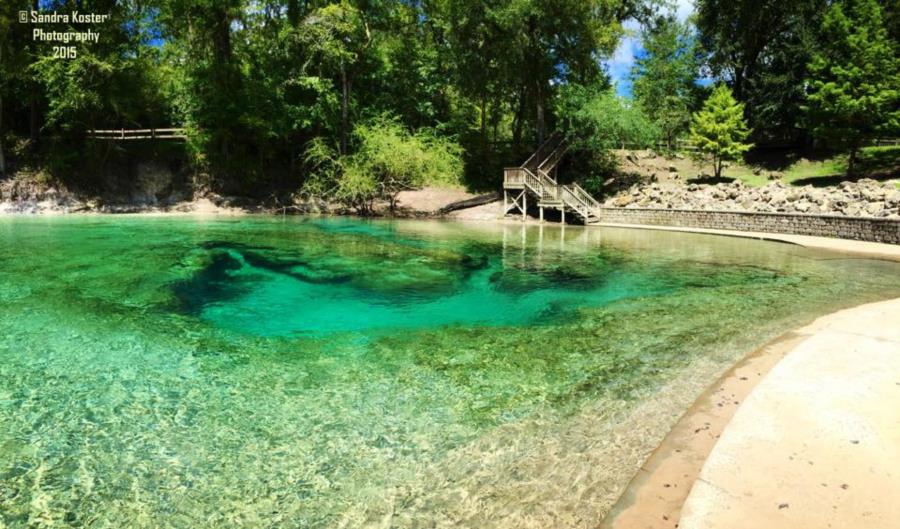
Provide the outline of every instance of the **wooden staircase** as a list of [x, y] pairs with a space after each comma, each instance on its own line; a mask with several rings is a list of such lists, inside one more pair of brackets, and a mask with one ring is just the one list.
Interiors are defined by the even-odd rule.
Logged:
[[[565, 185], [559, 185], [552, 176], [567, 147], [563, 136], [554, 132], [520, 167], [504, 168], [504, 191], [503, 214], [507, 215], [512, 209], [516, 209], [521, 213], [523, 222], [526, 218], [527, 202], [529, 196], [537, 199], [541, 221], [543, 221], [544, 208], [552, 208], [560, 210], [564, 224], [566, 211], [571, 211], [583, 220], [584, 224], [595, 224], [600, 222], [600, 204], [576, 183]], [[510, 190], [514, 198], [509, 201]]]

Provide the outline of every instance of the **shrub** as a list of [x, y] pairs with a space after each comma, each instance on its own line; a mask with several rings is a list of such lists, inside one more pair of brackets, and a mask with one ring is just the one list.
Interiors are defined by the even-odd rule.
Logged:
[[428, 185], [457, 185], [461, 180], [463, 169], [460, 147], [453, 141], [436, 135], [433, 131], [424, 128], [412, 133], [394, 119], [382, 116], [360, 124], [354, 131], [355, 152], [351, 155], [338, 156], [336, 150], [321, 139], [314, 140], [307, 145], [305, 160], [310, 169], [310, 176], [302, 187], [306, 193], [336, 200], [356, 209], [363, 214], [371, 214], [373, 202], [377, 199], [387, 200], [393, 211], [398, 192]]

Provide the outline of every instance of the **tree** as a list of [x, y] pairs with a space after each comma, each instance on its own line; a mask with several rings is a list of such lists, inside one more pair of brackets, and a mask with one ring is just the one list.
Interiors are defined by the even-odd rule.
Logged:
[[831, 5], [823, 21], [821, 48], [814, 55], [809, 65], [810, 75], [810, 92], [807, 111], [814, 135], [834, 146], [840, 146], [848, 151], [848, 174], [854, 174], [858, 151], [865, 139], [881, 133], [892, 133], [900, 129], [900, 63], [882, 21], [881, 9], [875, 0], [844, 0]]
[[240, 55], [236, 53], [235, 26], [243, 21], [247, 9], [245, 0], [161, 0], [159, 18], [166, 37], [166, 50], [169, 62], [173, 65], [173, 91], [184, 123], [190, 130], [190, 141], [201, 163], [211, 162], [216, 170], [232, 164], [253, 147], [249, 143], [248, 125], [253, 121], [245, 118], [248, 110]]
[[881, 9], [888, 35], [895, 47], [900, 47], [900, 0], [880, 0]]
[[431, 130], [421, 129], [413, 134], [392, 117], [380, 116], [359, 124], [354, 130], [355, 152], [351, 155], [341, 155], [320, 138], [312, 141], [307, 147], [305, 158], [314, 175], [304, 183], [304, 192], [310, 195], [332, 199], [354, 208], [363, 215], [371, 214], [373, 201], [377, 199], [387, 200], [393, 211], [398, 192], [433, 184], [458, 185], [462, 174], [461, 150], [455, 142], [435, 135]]
[[312, 38], [306, 42], [320, 54], [324, 62], [337, 70], [341, 92], [339, 142], [340, 154], [348, 154], [348, 136], [350, 132], [350, 94], [357, 67], [372, 42], [372, 34], [363, 12], [344, 0], [340, 2], [328, 5], [313, 12], [305, 23], [318, 30], [307, 34]]
[[737, 102], [727, 86], [720, 84], [714, 89], [701, 110], [694, 115], [690, 131], [690, 140], [696, 144], [698, 159], [712, 162], [715, 177], [720, 179], [725, 161], [735, 159], [751, 148], [751, 144], [743, 143], [749, 135], [750, 131], [743, 116], [745, 105]]
[[745, 114], [757, 140], [770, 143], [801, 142], [805, 135], [801, 128], [803, 117], [802, 106], [805, 102], [804, 81], [806, 74], [806, 65], [815, 46], [814, 36], [819, 26], [827, 0], [697, 0], [696, 7], [700, 42], [707, 55], [706, 66], [713, 76], [726, 80], [732, 88], [735, 98], [745, 104]]
[[642, 34], [642, 45], [645, 51], [643, 55], [638, 57], [632, 72], [634, 97], [646, 114], [657, 125], [669, 149], [678, 135], [686, 130], [690, 121], [690, 112], [696, 98], [697, 87], [695, 81], [699, 72], [699, 62], [696, 55], [694, 35], [689, 24], [680, 22], [673, 16], [658, 17], [653, 25], [645, 29]]
[[[7, 134], [36, 139], [41, 130], [54, 140], [41, 143], [38, 160], [65, 159], [65, 164], [53, 163], [71, 174], [102, 174], [94, 170], [73, 171], [89, 157], [101, 165], [125, 160], [145, 144], [107, 144], [86, 139], [90, 128], [180, 126], [187, 130], [186, 161], [195, 183], [226, 194], [268, 196], [301, 179], [308, 166], [299, 163], [298, 149], [315, 138], [336, 146], [343, 156], [353, 156], [361, 144], [352, 127], [387, 112], [408, 130], [432, 130], [433, 136], [465, 146], [467, 184], [484, 189], [497, 182], [503, 165], [519, 162], [558, 123], [554, 110], [561, 88], [574, 83], [602, 88], [610, 84], [601, 60], [613, 52], [623, 32], [622, 21], [633, 18], [645, 20], [663, 0], [430, 0], [426, 2], [347, 0], [153, 0], [124, 2], [113, 0], [7, 0], [0, 9], [2, 37], [0, 59], [0, 125]], [[79, 46], [77, 59], [59, 61], [49, 57], [50, 45], [32, 40], [29, 25], [16, 22], [18, 11], [35, 8], [112, 14], [98, 44]], [[98, 155], [85, 157], [83, 146]], [[70, 29], [86, 29], [75, 23]]]
[[611, 88], [600, 89], [583, 87], [579, 85], [570, 85], [562, 88], [556, 107], [560, 128], [568, 139], [574, 171], [578, 174], [586, 190], [597, 195], [601, 190], [603, 180], [615, 172], [617, 161], [612, 151], [625, 145], [650, 148], [659, 137], [659, 131], [653, 122], [647, 117], [639, 106], [624, 98], [617, 96]]

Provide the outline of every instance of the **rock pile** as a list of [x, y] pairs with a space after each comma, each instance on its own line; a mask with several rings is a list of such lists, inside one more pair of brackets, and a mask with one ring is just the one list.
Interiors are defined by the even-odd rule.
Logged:
[[603, 205], [611, 207], [734, 211], [767, 212], [900, 218], [900, 191], [891, 183], [883, 183], [869, 179], [863, 179], [856, 182], [843, 182], [837, 186], [818, 188], [811, 186], [795, 187], [779, 182], [774, 182], [762, 187], [749, 187], [739, 181], [715, 184], [689, 184], [682, 186], [662, 186], [657, 183], [634, 186], [624, 192], [605, 201]]

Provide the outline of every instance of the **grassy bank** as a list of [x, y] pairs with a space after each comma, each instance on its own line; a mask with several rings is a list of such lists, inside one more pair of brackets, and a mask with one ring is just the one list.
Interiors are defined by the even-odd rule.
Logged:
[[[843, 181], [864, 178], [873, 178], [879, 180], [888, 180], [900, 177], [900, 146], [882, 146], [878, 147], [866, 147], [860, 152], [858, 162], [858, 174], [854, 177], [847, 177], [847, 155], [813, 156], [805, 156], [796, 152], [781, 152], [752, 155], [743, 163], [733, 162], [725, 170], [721, 181], [741, 180], [747, 185], [759, 187], [773, 180], [772, 175], [779, 175], [782, 182], [796, 186], [810, 185], [821, 187], [838, 184]], [[671, 164], [683, 179], [692, 182], [710, 182], [714, 179], [700, 175], [711, 170], [704, 165], [688, 158], [671, 160]]]

